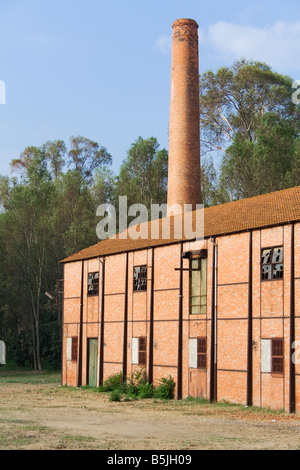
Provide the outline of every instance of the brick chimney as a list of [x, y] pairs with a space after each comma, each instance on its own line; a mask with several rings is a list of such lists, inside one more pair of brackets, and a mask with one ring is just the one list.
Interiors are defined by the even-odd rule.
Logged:
[[193, 19], [178, 19], [173, 24], [172, 54], [171, 89], [169, 135], [168, 191], [168, 207], [174, 204], [180, 204], [183, 211], [185, 204], [192, 204], [194, 210], [197, 204], [201, 204], [200, 149], [199, 99], [199, 69], [198, 46], [198, 24]]

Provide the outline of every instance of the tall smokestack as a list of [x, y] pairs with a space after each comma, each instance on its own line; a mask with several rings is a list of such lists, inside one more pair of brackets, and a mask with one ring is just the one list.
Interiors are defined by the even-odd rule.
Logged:
[[192, 204], [194, 210], [202, 201], [201, 194], [200, 159], [199, 89], [198, 29], [198, 24], [193, 19], [178, 19], [173, 24], [172, 54], [171, 89], [170, 110], [169, 141], [168, 186], [168, 208], [174, 204], [179, 204], [183, 210], [185, 204]]

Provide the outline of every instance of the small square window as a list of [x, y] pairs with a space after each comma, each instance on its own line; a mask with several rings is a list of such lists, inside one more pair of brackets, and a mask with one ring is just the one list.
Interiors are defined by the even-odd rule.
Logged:
[[283, 247], [275, 247], [273, 248], [263, 249], [261, 255], [261, 280], [268, 280], [283, 279]]
[[136, 266], [134, 267], [133, 280], [133, 291], [146, 291], [147, 289], [147, 265], [144, 265], [140, 266]]
[[99, 293], [99, 272], [88, 273], [88, 295], [91, 296], [98, 295]]

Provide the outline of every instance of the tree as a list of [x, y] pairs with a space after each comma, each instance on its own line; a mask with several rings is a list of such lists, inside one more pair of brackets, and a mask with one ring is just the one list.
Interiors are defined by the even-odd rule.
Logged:
[[127, 153], [127, 157], [122, 164], [117, 178], [116, 187], [116, 191], [117, 195], [123, 195], [128, 197], [128, 206], [137, 203], [143, 204], [150, 208], [151, 203], [161, 204], [166, 203], [167, 191], [167, 176], [168, 154], [165, 149], [159, 150], [159, 145], [156, 138], [152, 137], [145, 139], [139, 137], [131, 146]]
[[31, 319], [33, 356], [34, 368], [41, 369], [42, 365], [40, 351], [40, 326], [45, 280], [48, 276], [49, 262], [52, 240], [48, 226], [48, 222], [51, 216], [53, 195], [53, 186], [48, 180], [41, 180], [38, 185], [33, 185], [18, 184], [11, 192], [10, 198], [2, 228], [5, 234], [5, 246], [9, 261], [9, 276], [12, 282], [10, 288], [10, 295], [15, 296], [22, 307], [24, 318], [28, 314]]
[[[49, 141], [40, 147], [28, 146], [11, 164], [11, 169], [18, 174], [13, 177], [0, 177], [0, 333], [6, 335], [2, 338], [6, 341], [9, 358], [15, 360], [17, 365], [31, 365], [37, 369], [41, 369], [45, 361], [56, 366], [60, 365], [61, 323], [59, 308], [45, 296], [45, 291], [51, 292], [55, 296], [57, 280], [62, 278], [62, 266], [59, 261], [71, 254], [99, 241], [96, 234], [96, 206], [110, 197], [114, 188], [114, 178], [107, 165], [111, 163], [110, 155], [96, 143], [83, 138], [73, 138], [69, 153], [62, 140]], [[72, 169], [65, 170], [67, 160]]]
[[56, 182], [56, 189], [51, 220], [53, 237], [56, 241], [54, 248], [57, 254], [58, 259], [62, 259], [67, 256], [99, 241], [96, 235], [96, 201], [94, 200], [89, 187], [84, 182], [80, 173], [75, 170], [69, 170], [67, 173], [62, 175]]
[[83, 179], [84, 179], [88, 182], [91, 180], [94, 170], [102, 165], [106, 165], [111, 164], [112, 160], [111, 155], [107, 151], [105, 147], [101, 146], [96, 142], [84, 137], [80, 136], [75, 137], [73, 136], [70, 140], [70, 145], [71, 147], [68, 153], [68, 162], [69, 166], [73, 166], [74, 169], [79, 172]]
[[[209, 70], [200, 77], [200, 101], [201, 141], [202, 157], [213, 152], [218, 152], [222, 158], [220, 181], [218, 192], [219, 203], [234, 198], [245, 197], [281, 189], [289, 184], [288, 172], [293, 171], [294, 147], [298, 139], [298, 134], [300, 130], [299, 109], [291, 101], [292, 79], [274, 72], [264, 63], [242, 60], [236, 62], [231, 68], [223, 67], [215, 74]], [[268, 165], [273, 169], [267, 174]]]
[[115, 203], [115, 192], [116, 178], [112, 171], [106, 166], [96, 168], [94, 175], [93, 181], [90, 187], [90, 192], [96, 206], [107, 203]]
[[49, 163], [52, 174], [55, 181], [61, 173], [65, 163], [65, 158], [67, 150], [64, 141], [60, 140], [56, 140], [54, 141], [48, 141], [43, 145], [43, 149], [45, 153], [46, 158]]

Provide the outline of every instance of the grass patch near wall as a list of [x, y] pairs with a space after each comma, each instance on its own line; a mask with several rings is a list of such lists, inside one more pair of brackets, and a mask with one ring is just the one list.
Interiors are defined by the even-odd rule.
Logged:
[[0, 371], [0, 384], [3, 383], [40, 384], [47, 383], [52, 383], [61, 384], [61, 371], [39, 371], [41, 372], [31, 370], [29, 371], [22, 370], [18, 371]]

